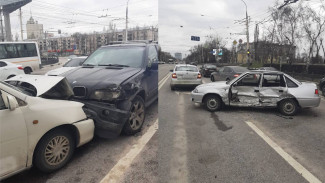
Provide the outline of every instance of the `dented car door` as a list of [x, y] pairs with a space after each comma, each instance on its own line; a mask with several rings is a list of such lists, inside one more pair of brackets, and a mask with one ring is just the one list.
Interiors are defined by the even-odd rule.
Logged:
[[260, 104], [259, 95], [260, 87], [260, 82], [261, 74], [260, 74], [251, 73], [244, 76], [233, 84], [231, 87], [229, 104], [232, 106], [259, 106]]
[[269, 106], [276, 107], [278, 102], [286, 95], [288, 90], [287, 89], [284, 78], [283, 74], [279, 74], [275, 73], [276, 74], [266, 73], [268, 74], [263, 74], [262, 87], [261, 85], [260, 92], [260, 97], [261, 105], [264, 106]]

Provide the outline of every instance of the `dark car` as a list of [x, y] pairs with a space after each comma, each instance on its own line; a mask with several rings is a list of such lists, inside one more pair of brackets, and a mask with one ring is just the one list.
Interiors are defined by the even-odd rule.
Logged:
[[208, 77], [210, 76], [212, 72], [216, 72], [217, 71], [217, 67], [215, 65], [209, 64], [205, 64], [200, 68], [200, 72], [204, 77]]
[[126, 44], [103, 46], [98, 49], [87, 58], [81, 67], [75, 69], [63, 74], [67, 79], [71, 85], [75, 94], [74, 99], [85, 104], [84, 109], [88, 117], [94, 119], [95, 123], [95, 134], [101, 137], [108, 138], [117, 136], [123, 131], [126, 135], [131, 135], [140, 131], [143, 124], [147, 107], [158, 99], [158, 45], [151, 43], [128, 43]]
[[211, 73], [210, 79], [212, 80], [210, 81], [218, 81], [216, 80], [223, 81], [228, 81], [232, 80], [232, 79], [237, 77], [241, 74], [249, 71], [247, 68], [239, 66], [226, 66], [221, 68], [215, 72]]
[[321, 92], [322, 91], [323, 96], [325, 96], [325, 77], [322, 79], [321, 80], [319, 85], [320, 87]]

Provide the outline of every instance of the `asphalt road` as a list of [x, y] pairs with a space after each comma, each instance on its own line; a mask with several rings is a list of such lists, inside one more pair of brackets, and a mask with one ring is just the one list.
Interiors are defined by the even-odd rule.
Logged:
[[[219, 112], [212, 113], [205, 110], [202, 106], [193, 104], [190, 99], [190, 88], [171, 92], [168, 80], [159, 92], [159, 146], [158, 157], [160, 182], [284, 182], [308, 182], [305, 178], [301, 175], [278, 153], [247, 124], [253, 124], [285, 152], [320, 181], [325, 182], [325, 112], [325, 100], [322, 99], [320, 106], [316, 108], [302, 110], [298, 115], [291, 118], [282, 116], [277, 110], [271, 109], [233, 108], [228, 107]], [[174, 66], [166, 65], [161, 67], [159, 71], [165, 72]], [[208, 78], [204, 78], [204, 82], [210, 82]]]

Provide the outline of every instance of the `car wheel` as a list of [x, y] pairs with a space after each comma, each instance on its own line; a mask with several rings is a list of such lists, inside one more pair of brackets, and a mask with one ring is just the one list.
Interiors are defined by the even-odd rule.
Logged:
[[25, 68], [24, 69], [24, 73], [27, 74], [31, 74], [32, 70], [31, 68], [27, 67]]
[[11, 75], [6, 78], [9, 79], [15, 76], [16, 75]]
[[52, 172], [63, 167], [71, 158], [74, 152], [75, 146], [75, 140], [72, 135], [72, 134], [68, 132], [68, 131], [61, 128], [49, 132], [41, 139], [35, 151], [34, 156], [34, 164], [40, 171], [47, 172]]
[[123, 131], [126, 135], [131, 135], [135, 134], [140, 131], [144, 122], [145, 116], [145, 108], [144, 101], [140, 96], [136, 96], [133, 100], [131, 106], [130, 113], [131, 113], [129, 118], [124, 126]]
[[288, 116], [292, 116], [296, 114], [299, 108], [299, 107], [296, 101], [292, 99], [284, 99], [286, 100], [282, 100], [279, 105], [279, 109], [282, 114]]
[[211, 76], [211, 81], [214, 82], [215, 80], [214, 76], [212, 74]]
[[219, 97], [216, 95], [209, 95], [205, 97], [203, 102], [205, 106], [208, 111], [213, 112], [217, 111], [221, 109], [222, 103], [220, 97]]
[[323, 96], [325, 96], [325, 85], [323, 85], [321, 89]]

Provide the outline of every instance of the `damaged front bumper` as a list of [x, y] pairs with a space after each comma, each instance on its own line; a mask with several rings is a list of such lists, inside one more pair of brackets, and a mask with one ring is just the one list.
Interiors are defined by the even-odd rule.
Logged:
[[126, 110], [121, 110], [116, 108], [115, 105], [91, 101], [78, 101], [85, 104], [83, 108], [83, 109], [87, 116], [88, 117], [94, 120], [95, 124], [95, 134], [100, 137], [105, 138], [113, 138], [119, 135], [121, 132], [125, 123], [129, 118], [130, 114], [130, 112]]

